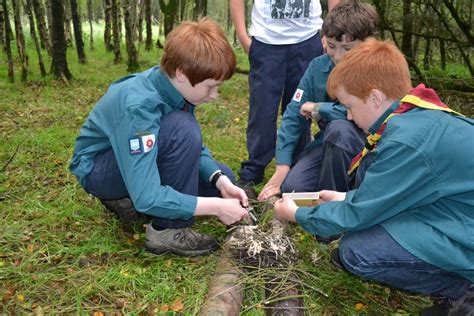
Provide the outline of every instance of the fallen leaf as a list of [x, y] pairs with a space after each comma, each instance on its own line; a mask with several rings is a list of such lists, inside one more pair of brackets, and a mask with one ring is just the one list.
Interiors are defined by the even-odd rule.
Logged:
[[103, 316], [105, 315], [101, 312], [95, 312], [94, 311], [93, 316]]
[[147, 315], [151, 316], [155, 315], [156, 311], [156, 307], [152, 305], [149, 305], [147, 308]]
[[184, 309], [184, 305], [181, 300], [182, 299], [176, 299], [173, 303], [171, 307], [172, 311], [177, 312], [182, 311]]
[[362, 303], [357, 303], [356, 302], [355, 307], [356, 310], [360, 310], [367, 309], [368, 306]]
[[161, 306], [160, 311], [163, 312], [168, 312], [169, 310], [169, 305], [167, 304], [165, 304]]

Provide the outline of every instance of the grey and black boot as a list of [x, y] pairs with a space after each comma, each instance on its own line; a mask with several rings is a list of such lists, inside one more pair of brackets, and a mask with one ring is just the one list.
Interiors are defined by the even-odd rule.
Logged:
[[124, 230], [131, 232], [137, 229], [139, 229], [145, 224], [150, 222], [150, 218], [148, 216], [136, 211], [130, 198], [124, 198], [116, 200], [101, 200], [101, 202], [106, 208], [117, 216], [123, 226]]
[[453, 300], [445, 298], [443, 299], [436, 299], [433, 305], [421, 311], [420, 314], [422, 316], [474, 316], [474, 289], [470, 289], [464, 296], [457, 300]]
[[204, 255], [208, 254], [217, 248], [218, 244], [214, 238], [194, 231], [190, 227], [175, 229], [154, 230], [152, 224], [148, 224], [146, 231], [145, 247], [147, 251], [158, 255], [169, 252], [177, 255], [190, 257]]

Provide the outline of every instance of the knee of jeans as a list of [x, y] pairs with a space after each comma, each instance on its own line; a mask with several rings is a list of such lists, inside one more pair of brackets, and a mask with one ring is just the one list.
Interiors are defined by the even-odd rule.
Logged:
[[329, 142], [341, 148], [348, 148], [352, 149], [354, 147], [358, 148], [360, 144], [364, 145], [365, 139], [365, 135], [362, 130], [358, 129], [351, 121], [343, 120], [335, 120], [330, 122], [326, 128], [324, 135], [324, 142]]
[[364, 259], [364, 254], [361, 250], [360, 239], [354, 238], [350, 234], [344, 236], [339, 243], [339, 256], [341, 261], [346, 269], [352, 273], [359, 276], [367, 276], [373, 273], [373, 268], [368, 261]]
[[280, 189], [282, 193], [297, 192], [301, 192], [305, 191], [303, 187], [301, 185], [301, 181], [297, 181], [299, 180], [295, 177], [291, 176], [291, 172], [285, 179], [282, 184], [280, 188]]

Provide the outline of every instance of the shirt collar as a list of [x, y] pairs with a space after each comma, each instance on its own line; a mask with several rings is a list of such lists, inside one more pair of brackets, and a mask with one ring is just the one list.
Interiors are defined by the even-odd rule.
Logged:
[[321, 67], [321, 70], [325, 73], [330, 73], [333, 69], [335, 66], [332, 60], [329, 56], [330, 55], [325, 54], [327, 60], [325, 64]]
[[181, 110], [184, 105], [184, 98], [172, 84], [167, 74], [161, 71], [159, 66], [155, 66], [157, 67], [152, 68], [152, 75], [153, 84], [155, 85], [156, 89], [160, 91], [164, 102], [174, 109]]
[[398, 100], [391, 104], [391, 105], [375, 122], [369, 129], [369, 133], [372, 134], [376, 133], [381, 126], [382, 124], [389, 115], [399, 106], [400, 102], [399, 100]]

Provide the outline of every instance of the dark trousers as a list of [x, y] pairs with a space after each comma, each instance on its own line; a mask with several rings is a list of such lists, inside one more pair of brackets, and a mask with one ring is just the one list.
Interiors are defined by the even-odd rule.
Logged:
[[[301, 43], [289, 45], [271, 45], [260, 42], [253, 37], [249, 53], [250, 69], [249, 79], [250, 95], [250, 104], [247, 131], [247, 148], [249, 155], [248, 160], [242, 162], [239, 174], [242, 179], [253, 181], [257, 183], [262, 181], [265, 169], [275, 155], [278, 109], [281, 101], [282, 106], [281, 113], [285, 111], [287, 105], [291, 100], [300, 80], [311, 60], [323, 53], [319, 33], [313, 37]], [[303, 133], [300, 145], [301, 150], [310, 140], [310, 130], [308, 122], [307, 132]]]
[[[296, 163], [291, 169], [281, 187], [281, 192], [308, 192], [324, 190], [333, 190], [341, 192], [346, 192], [354, 188], [354, 176], [351, 177], [347, 175], [347, 171], [353, 158], [363, 149], [366, 139], [366, 134], [352, 122], [345, 120], [334, 120], [329, 123], [325, 129], [323, 143], [315, 146], [306, 152], [302, 153]], [[360, 169], [364, 168], [365, 164], [361, 165]], [[360, 171], [359, 175], [365, 173]]]
[[[199, 162], [202, 145], [201, 132], [199, 125], [194, 116], [187, 112], [173, 112], [162, 118], [157, 144], [158, 148], [157, 165], [160, 174], [161, 184], [169, 186], [182, 193], [197, 196], [220, 196], [219, 192], [208, 183], [208, 179], [200, 179], [199, 174]], [[85, 191], [101, 199], [107, 200], [124, 198], [129, 196], [118, 166], [114, 151], [110, 149], [95, 156], [93, 169], [87, 177]], [[153, 217], [153, 226], [158, 229], [169, 228], [181, 228], [191, 226], [195, 221], [194, 217], [188, 220], [170, 220], [165, 218]], [[222, 163], [217, 162], [222, 172], [235, 182], [235, 177], [231, 169]]]
[[358, 276], [412, 292], [426, 294], [436, 297], [443, 297], [456, 300], [462, 297], [469, 289], [472, 283], [459, 275], [443, 270], [416, 257], [404, 249], [392, 238], [382, 226], [378, 225], [365, 230], [346, 234], [340, 241], [339, 250], [340, 259], [347, 270]]

